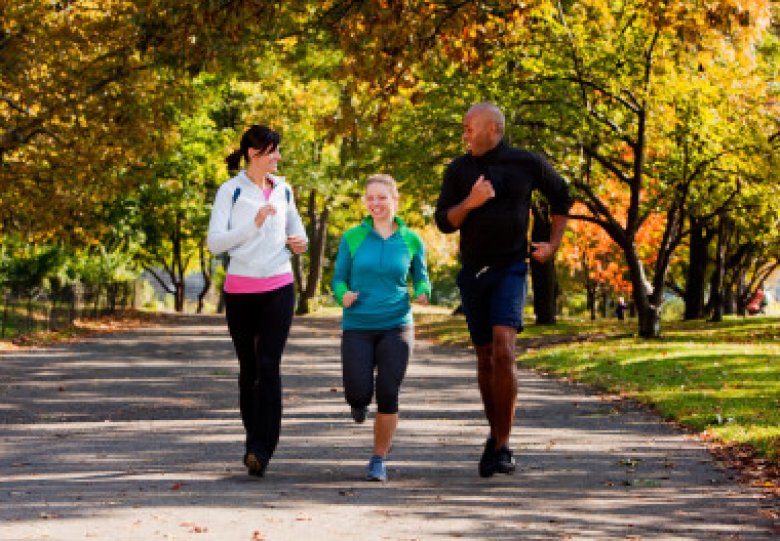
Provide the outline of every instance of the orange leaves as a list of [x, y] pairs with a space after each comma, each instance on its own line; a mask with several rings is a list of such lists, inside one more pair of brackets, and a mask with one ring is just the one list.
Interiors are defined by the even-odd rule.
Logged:
[[658, 28], [674, 34], [688, 44], [711, 43], [713, 38], [728, 37], [740, 46], [748, 45], [755, 41], [768, 26], [771, 21], [769, 0], [716, 0], [705, 2], [692, 2], [685, 0], [655, 0], [648, 3], [652, 22]]
[[[600, 226], [592, 223], [580, 220], [570, 220], [568, 226], [570, 231], [563, 239], [560, 256], [564, 263], [574, 272], [585, 274], [589, 280], [609, 287], [615, 291], [629, 292], [631, 287], [621, 251]], [[583, 214], [583, 206], [578, 202], [572, 210], [572, 214]]]
[[[630, 293], [632, 289], [629, 272], [621, 249], [601, 226], [585, 220], [570, 220], [568, 226], [570, 233], [564, 237], [561, 257], [573, 272], [585, 273], [589, 280], [609, 287], [615, 291]], [[629, 189], [611, 176], [603, 176], [593, 183], [598, 186], [598, 195], [620, 227], [627, 228], [630, 194]], [[650, 212], [645, 221], [636, 234], [634, 243], [644, 264], [652, 265], [657, 257], [657, 250], [663, 235], [666, 219], [662, 213]], [[589, 209], [583, 203], [576, 203], [570, 214], [577, 216], [591, 216]]]
[[651, 213], [640, 229], [637, 232], [635, 239], [641, 257], [644, 263], [648, 265], [654, 264], [658, 255], [658, 247], [662, 240], [664, 231], [666, 224], [666, 216], [660, 213]]
[[529, 7], [515, 4], [508, 6], [504, 9], [493, 12], [485, 10], [475, 4], [460, 14], [459, 26], [455, 26], [447, 33], [442, 34], [438, 44], [442, 56], [463, 66], [468, 69], [477, 69], [482, 65], [489, 65], [495, 53], [499, 51], [507, 44], [516, 40], [516, 35], [524, 31], [521, 24]]
[[374, 92], [391, 92], [417, 83], [410, 75], [416, 67], [424, 66], [428, 60], [434, 60], [437, 56], [475, 67], [503, 45], [501, 40], [521, 18], [520, 12], [528, 9], [513, 1], [493, 2], [489, 4], [471, 3], [425, 2], [421, 0], [389, 1], [375, 0], [362, 3], [335, 23], [335, 32], [348, 57], [345, 63], [351, 76], [370, 83]]

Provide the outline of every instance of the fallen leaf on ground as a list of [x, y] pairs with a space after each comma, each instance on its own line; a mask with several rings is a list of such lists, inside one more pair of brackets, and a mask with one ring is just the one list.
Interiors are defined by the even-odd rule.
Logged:
[[189, 528], [191, 533], [204, 533], [208, 532], [208, 528], [192, 523], [188, 522], [180, 523], [180, 527]]
[[767, 519], [778, 519], [778, 513], [768, 509], [761, 509], [760, 511], [759, 509], [759, 514], [763, 517]]

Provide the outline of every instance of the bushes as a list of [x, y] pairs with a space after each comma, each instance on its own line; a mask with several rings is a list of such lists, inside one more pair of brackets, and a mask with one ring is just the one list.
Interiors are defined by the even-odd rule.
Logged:
[[56, 245], [29, 245], [17, 239], [6, 237], [0, 255], [0, 339], [43, 330], [54, 330], [72, 324], [75, 319], [90, 316], [94, 317], [132, 307], [134, 298], [133, 273], [131, 262], [132, 255], [120, 251], [110, 252], [100, 246], [79, 252]]

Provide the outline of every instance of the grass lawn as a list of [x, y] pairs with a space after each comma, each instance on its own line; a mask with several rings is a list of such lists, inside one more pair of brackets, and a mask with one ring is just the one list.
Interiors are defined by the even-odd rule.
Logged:
[[[776, 461], [780, 461], [780, 319], [768, 317], [730, 318], [721, 323], [665, 321], [662, 326], [662, 339], [644, 340], [635, 337], [636, 321], [600, 320], [596, 322], [571, 320], [552, 326], [529, 326], [520, 336], [519, 345], [529, 348], [518, 356], [519, 363], [560, 376], [587, 383], [605, 391], [629, 397], [651, 405], [661, 414], [725, 444], [747, 444], [755, 448], [759, 455]], [[463, 317], [421, 314], [417, 319], [420, 331], [425, 335], [452, 344], [469, 344]], [[558, 343], [564, 336], [587, 335], [584, 341]]]

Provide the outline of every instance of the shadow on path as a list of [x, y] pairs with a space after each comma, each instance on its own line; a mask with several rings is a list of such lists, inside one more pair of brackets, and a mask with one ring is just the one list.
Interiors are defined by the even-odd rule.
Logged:
[[516, 475], [481, 479], [475, 472], [485, 432], [471, 352], [419, 342], [401, 397], [402, 419], [389, 464], [391, 481], [383, 485], [362, 481], [371, 443], [371, 423], [353, 425], [341, 390], [338, 320], [312, 317], [296, 319], [284, 360], [285, 414], [279, 448], [264, 479], [249, 478], [240, 464], [243, 434], [237, 410], [237, 363], [221, 316], [184, 316], [170, 318], [166, 325], [99, 337], [84, 342], [0, 356], [0, 539], [253, 539], [486, 539], [664, 539], [774, 540], [771, 520], [760, 495], [734, 481], [732, 473], [715, 466], [707, 452], [697, 443], [641, 411], [616, 411], [612, 404], [575, 387], [521, 370], [519, 411], [513, 438], [520, 468]]

